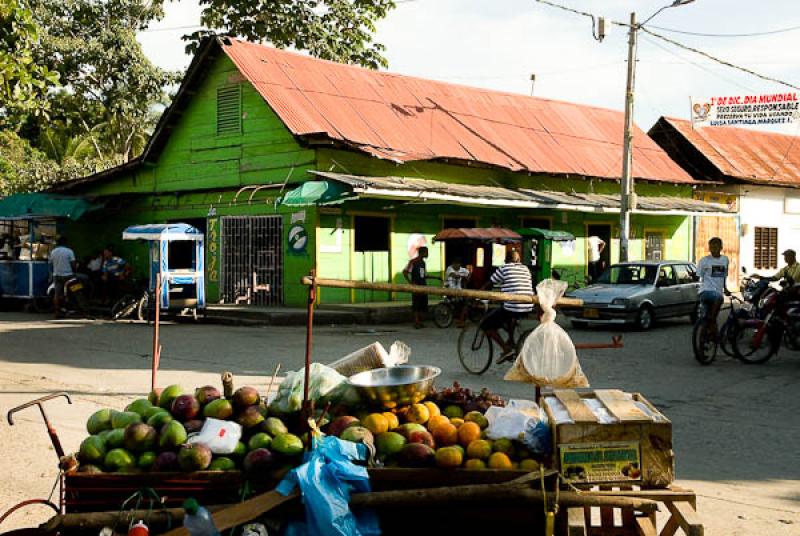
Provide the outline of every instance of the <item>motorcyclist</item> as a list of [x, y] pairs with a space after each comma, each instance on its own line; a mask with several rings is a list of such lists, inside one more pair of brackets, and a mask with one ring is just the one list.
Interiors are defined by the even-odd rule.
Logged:
[[755, 274], [751, 277], [772, 281], [779, 281], [782, 279], [790, 279], [794, 283], [800, 282], [800, 263], [797, 262], [795, 249], [788, 249], [783, 252], [784, 260], [787, 264], [773, 275], [768, 277]]

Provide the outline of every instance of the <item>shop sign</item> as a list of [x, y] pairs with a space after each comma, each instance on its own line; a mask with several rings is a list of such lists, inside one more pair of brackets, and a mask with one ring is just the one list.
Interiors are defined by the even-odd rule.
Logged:
[[289, 252], [293, 254], [301, 254], [305, 253], [308, 240], [308, 235], [304, 225], [299, 223], [296, 223], [289, 228], [288, 235], [288, 240]]
[[633, 481], [640, 480], [642, 471], [640, 455], [640, 445], [638, 441], [628, 441], [624, 442], [587, 443], [575, 444], [562, 444], [558, 446], [561, 470], [566, 479], [575, 482], [589, 483], [604, 482]]
[[800, 104], [797, 93], [783, 93], [752, 95], [719, 96], [706, 98], [690, 98], [691, 106], [690, 114], [693, 128], [708, 126], [765, 125], [784, 125], [800, 123]]

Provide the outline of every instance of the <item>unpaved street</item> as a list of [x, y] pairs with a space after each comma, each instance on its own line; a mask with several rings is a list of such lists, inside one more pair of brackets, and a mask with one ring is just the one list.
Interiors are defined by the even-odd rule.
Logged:
[[[698, 492], [698, 510], [706, 526], [706, 535], [800, 535], [800, 451], [797, 447], [800, 425], [800, 354], [782, 351], [779, 357], [762, 366], [746, 366], [722, 356], [711, 367], [699, 367], [691, 356], [689, 322], [676, 320], [647, 333], [625, 332], [625, 349], [580, 351], [581, 363], [593, 387], [641, 392], [673, 421], [678, 483]], [[38, 411], [32, 408], [19, 415], [10, 427], [4, 414], [11, 407], [50, 392], [64, 390], [72, 394], [73, 406], [60, 399], [52, 402], [47, 409], [67, 451], [75, 451], [85, 434], [84, 422], [92, 412], [102, 406], [119, 407], [149, 391], [150, 328], [140, 324], [47, 320], [41, 316], [0, 312], [0, 436], [6, 473], [0, 497], [0, 512], [22, 499], [48, 496], [56, 476], [56, 460]], [[299, 368], [303, 360], [305, 330], [301, 327], [241, 327], [181, 324], [163, 326], [163, 352], [160, 384], [179, 383], [187, 387], [218, 382], [220, 370], [232, 370], [240, 381], [263, 387], [279, 361], [284, 371]], [[529, 386], [502, 381], [506, 366], [492, 368], [480, 378], [463, 373], [455, 353], [457, 330], [411, 329], [407, 326], [317, 326], [314, 341], [314, 358], [324, 363], [377, 340], [388, 346], [398, 338], [412, 347], [412, 361], [439, 366], [444, 370], [439, 387], [455, 380], [473, 389], [484, 386], [507, 397], [533, 397]], [[50, 516], [45, 509], [29, 509], [15, 514], [0, 530], [36, 524]], [[611, 336], [607, 331], [569, 331], [576, 342], [607, 342]]]

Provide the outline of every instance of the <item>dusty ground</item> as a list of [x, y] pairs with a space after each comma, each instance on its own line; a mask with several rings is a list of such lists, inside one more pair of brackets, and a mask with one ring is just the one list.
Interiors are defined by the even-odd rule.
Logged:
[[[745, 366], [723, 357], [708, 368], [696, 365], [691, 355], [689, 322], [675, 320], [648, 333], [625, 332], [625, 349], [580, 352], [582, 365], [593, 386], [642, 392], [673, 421], [678, 483], [698, 492], [698, 510], [710, 535], [800, 535], [800, 397], [800, 353], [787, 352], [763, 366]], [[37, 410], [32, 408], [20, 413], [10, 427], [5, 416], [7, 409], [52, 391], [65, 390], [72, 396], [73, 406], [61, 398], [46, 407], [67, 451], [75, 451], [84, 435], [85, 418], [100, 407], [120, 407], [148, 392], [151, 331], [145, 325], [58, 320], [17, 313], [0, 313], [0, 436], [6, 473], [0, 493], [0, 512], [20, 500], [49, 495], [56, 477], [56, 458]], [[218, 382], [219, 371], [230, 368], [242, 382], [263, 386], [279, 361], [285, 370], [300, 368], [303, 359], [304, 327], [239, 327], [204, 325], [166, 325], [163, 331], [163, 356], [159, 384], [180, 383], [187, 387]], [[410, 329], [406, 326], [319, 326], [315, 333], [315, 360], [329, 361], [378, 339], [387, 346], [397, 338], [411, 345], [413, 361], [441, 366], [444, 371], [440, 385], [456, 380], [472, 388], [485, 386], [505, 396], [532, 397], [529, 387], [501, 380], [506, 367], [494, 367], [479, 378], [462, 372], [455, 353], [457, 330]], [[16, 513], [1, 528], [32, 526], [50, 516], [46, 509], [30, 509]], [[575, 341], [608, 341], [608, 331], [569, 331]]]

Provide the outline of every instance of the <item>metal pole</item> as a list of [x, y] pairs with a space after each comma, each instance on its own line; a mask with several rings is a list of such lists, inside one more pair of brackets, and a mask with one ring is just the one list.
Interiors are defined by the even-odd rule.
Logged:
[[[308, 428], [308, 419], [312, 417], [313, 408], [309, 396], [310, 368], [312, 361], [313, 323], [314, 315], [314, 308], [316, 299], [317, 287], [315, 281], [316, 271], [312, 269], [309, 274], [312, 279], [312, 283], [309, 287], [308, 294], [306, 348], [303, 393], [303, 402], [301, 412], [302, 420], [301, 427]], [[311, 433], [309, 428], [309, 448], [311, 448]]]
[[159, 272], [156, 276], [155, 299], [154, 332], [153, 330], [153, 354], [151, 374], [151, 390], [156, 390], [156, 381], [157, 371], [159, 367], [161, 350], [159, 330], [160, 324], [160, 304], [161, 282], [161, 275]]
[[623, 161], [621, 181], [620, 227], [620, 243], [619, 262], [625, 262], [629, 260], [630, 217], [633, 206], [634, 191], [632, 175], [632, 153], [634, 97], [637, 37], [638, 27], [635, 13], [631, 13], [630, 17], [627, 80], [625, 99], [625, 115], [623, 147]]

